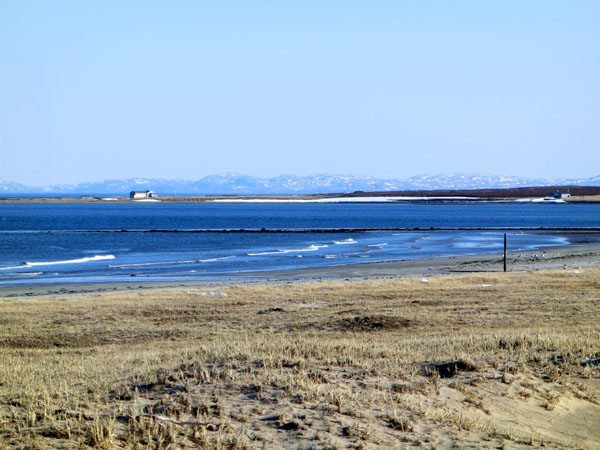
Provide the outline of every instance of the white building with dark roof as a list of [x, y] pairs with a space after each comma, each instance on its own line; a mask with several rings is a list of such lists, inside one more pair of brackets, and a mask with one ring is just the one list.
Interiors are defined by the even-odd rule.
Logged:
[[139, 199], [155, 198], [158, 197], [156, 193], [154, 191], [150, 190], [146, 190], [144, 191], [131, 191], [130, 194], [130, 199], [134, 200]]

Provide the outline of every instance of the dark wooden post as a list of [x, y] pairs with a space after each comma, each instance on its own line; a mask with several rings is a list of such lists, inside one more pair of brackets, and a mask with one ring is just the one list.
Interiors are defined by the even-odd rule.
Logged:
[[508, 271], [507, 270], [507, 233], [505, 233], [504, 236], [504, 272]]

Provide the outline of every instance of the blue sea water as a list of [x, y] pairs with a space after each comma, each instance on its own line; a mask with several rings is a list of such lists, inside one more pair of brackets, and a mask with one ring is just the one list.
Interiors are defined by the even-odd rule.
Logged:
[[598, 239], [598, 233], [585, 233], [577, 229], [600, 228], [600, 204], [539, 204], [483, 203], [462, 204], [348, 203], [319, 204], [313, 203], [208, 203], [186, 204], [163, 203], [109, 204], [0, 204], [0, 287], [21, 284], [76, 282], [207, 279], [236, 276], [251, 272], [429, 257], [501, 252], [505, 230], [509, 235], [509, 250], [526, 250]]

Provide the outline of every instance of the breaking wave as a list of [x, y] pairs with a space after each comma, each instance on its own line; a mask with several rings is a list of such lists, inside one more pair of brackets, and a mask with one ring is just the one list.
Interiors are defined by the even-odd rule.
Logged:
[[347, 239], [339, 241], [334, 241], [334, 244], [338, 245], [351, 244], [355, 244], [358, 242], [351, 238], [350, 238], [348, 239]]
[[0, 267], [0, 270], [11, 270], [31, 267], [44, 266], [48, 266], [66, 264], [76, 264], [89, 262], [93, 261], [108, 260], [115, 259], [115, 255], [94, 255], [96, 256], [75, 259], [65, 260], [52, 261], [32, 262], [26, 262], [19, 266], [4, 267]]
[[291, 249], [281, 249], [263, 252], [251, 252], [247, 253], [247, 256], [257, 256], [270, 255], [290, 253], [305, 252], [317, 251], [321, 248], [329, 247], [326, 245], [311, 245], [305, 248]]
[[203, 263], [212, 262], [234, 258], [237, 256], [227, 256], [225, 257], [219, 257], [207, 259], [184, 260], [166, 261], [153, 262], [139, 263], [123, 264], [113, 265], [109, 265], [110, 268], [128, 268], [139, 267], [154, 266], [177, 265]]

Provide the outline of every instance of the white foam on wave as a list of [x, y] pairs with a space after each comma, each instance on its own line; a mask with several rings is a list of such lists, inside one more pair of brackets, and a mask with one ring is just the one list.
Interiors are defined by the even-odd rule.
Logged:
[[225, 257], [220, 257], [207, 259], [189, 260], [164, 261], [156, 262], [137, 263], [125, 264], [113, 265], [109, 265], [110, 268], [130, 268], [137, 267], [154, 266], [177, 265], [185, 264], [204, 263], [234, 258], [237, 256], [227, 256]]
[[311, 245], [305, 248], [293, 249], [282, 249], [270, 251], [262, 252], [251, 252], [247, 253], [247, 256], [255, 256], [272, 255], [290, 253], [304, 252], [308, 252], [317, 251], [322, 248], [329, 247], [326, 245]]
[[353, 239], [351, 238], [340, 241], [334, 241], [334, 244], [339, 245], [349, 244], [353, 244], [358, 243]]
[[0, 274], [1, 277], [11, 277], [16, 275], [21, 276], [36, 276], [43, 275], [44, 272], [19, 272], [21, 273], [13, 274]]
[[197, 261], [203, 263], [220, 261], [221, 260], [225, 260], [234, 258], [237, 256], [228, 256], [224, 257], [219, 257], [207, 259], [199, 260]]
[[374, 251], [372, 250], [368, 250], [364, 251], [360, 251], [347, 253], [344, 253], [344, 256], [360, 256], [358, 257], [369, 256], [367, 255]]
[[141, 267], [146, 266], [167, 265], [180, 264], [193, 263], [197, 260], [183, 260], [181, 261], [165, 261], [159, 262], [137, 263], [125, 264], [113, 265], [109, 265], [110, 268], [124, 268]]
[[368, 250], [364, 251], [359, 251], [346, 253], [336, 254], [331, 254], [322, 256], [326, 259], [346, 258], [351, 257], [369, 257], [370, 253], [374, 251], [375, 250]]
[[96, 256], [67, 260], [52, 261], [34, 262], [26, 262], [19, 266], [4, 267], [0, 267], [0, 270], [11, 270], [24, 268], [28, 267], [45, 266], [57, 265], [66, 264], [73, 264], [84, 263], [94, 261], [115, 259], [115, 255], [94, 255]]
[[372, 244], [366, 245], [369, 247], [381, 248], [389, 244], [387, 243], [381, 243], [377, 244]]

